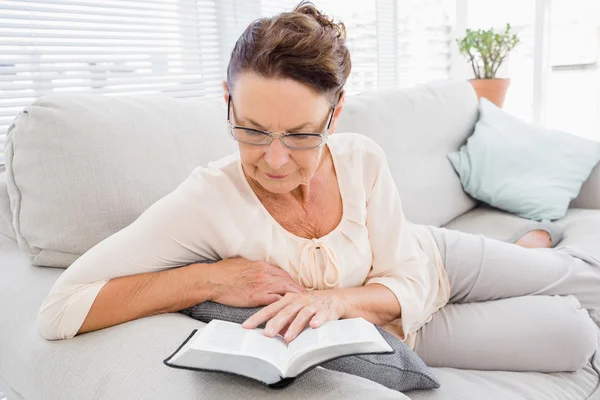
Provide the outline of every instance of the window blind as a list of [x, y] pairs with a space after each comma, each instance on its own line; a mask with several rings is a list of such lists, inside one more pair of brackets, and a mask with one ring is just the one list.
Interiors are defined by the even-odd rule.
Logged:
[[[450, 16], [455, 10], [455, 0], [322, 0], [314, 2], [317, 8], [334, 17], [336, 21], [343, 21], [348, 31], [347, 44], [352, 56], [353, 68], [345, 90], [350, 94], [377, 88], [407, 86], [448, 77], [451, 61], [452, 29]], [[297, 1], [292, 0], [261, 0], [262, 12], [268, 14], [292, 10]]]
[[439, 79], [445, 79], [449, 77], [451, 61], [452, 31], [451, 14], [455, 12], [455, 3], [444, 0], [398, 0], [397, 7], [397, 28], [398, 48], [397, 52], [398, 68], [398, 83], [402, 86], [413, 85]]
[[36, 98], [49, 93], [71, 93], [92, 92], [110, 95], [129, 93], [152, 93], [161, 92], [180, 97], [215, 95], [221, 90], [220, 83], [224, 74], [222, 44], [219, 32], [219, 0], [59, 0], [3, 0], [0, 4], [0, 136], [4, 135], [9, 125], [21, 109]]
[[[250, 22], [257, 18], [293, 9], [299, 0], [1, 0], [0, 5], [0, 141], [4, 141], [7, 128], [22, 108], [41, 96], [53, 93], [74, 93], [91, 92], [109, 95], [163, 93], [177, 97], [219, 96], [233, 44]], [[405, 86], [428, 80], [447, 77], [449, 66], [450, 29], [445, 4], [451, 0], [314, 0], [317, 8], [345, 23], [348, 33], [348, 46], [352, 55], [353, 68], [346, 87], [347, 93], [351, 94], [375, 88]]]

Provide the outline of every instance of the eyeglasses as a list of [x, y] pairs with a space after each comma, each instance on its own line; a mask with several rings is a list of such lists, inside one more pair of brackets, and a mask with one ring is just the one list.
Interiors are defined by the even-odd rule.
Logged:
[[234, 139], [240, 142], [251, 145], [262, 146], [270, 144], [274, 138], [279, 138], [284, 146], [291, 149], [310, 149], [319, 148], [324, 145], [329, 134], [335, 110], [335, 106], [333, 106], [331, 112], [325, 132], [321, 133], [274, 133], [251, 128], [243, 127], [232, 124], [230, 120], [230, 114], [232, 107], [232, 98], [229, 94], [228, 101], [228, 105], [227, 120], [230, 128], [230, 132]]

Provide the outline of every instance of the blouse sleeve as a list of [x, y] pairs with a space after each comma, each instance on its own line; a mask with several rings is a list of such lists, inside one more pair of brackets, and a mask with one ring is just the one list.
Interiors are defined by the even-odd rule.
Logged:
[[429, 260], [426, 254], [421, 248], [412, 234], [410, 225], [407, 221], [402, 210], [401, 200], [383, 151], [381, 149], [376, 168], [376, 177], [370, 194], [367, 198], [367, 219], [366, 223], [372, 248], [373, 257], [372, 266], [364, 284], [378, 283], [385, 286], [393, 292], [401, 306], [401, 325], [404, 337], [411, 332], [413, 326], [419, 320], [426, 307], [428, 295], [435, 285], [427, 264]]
[[155, 272], [208, 259], [217, 259], [221, 250], [213, 232], [206, 227], [217, 226], [211, 223], [219, 202], [218, 196], [207, 196], [206, 193], [215, 192], [216, 188], [209, 186], [205, 176], [207, 170], [199, 167], [194, 170], [187, 179], [173, 191], [153, 204], [140, 215], [133, 223], [103, 240], [90, 249], [69, 266], [67, 270], [58, 278], [38, 312], [38, 324], [43, 336], [50, 340], [72, 338], [77, 334], [99, 292], [108, 281], [114, 278], [149, 272]]

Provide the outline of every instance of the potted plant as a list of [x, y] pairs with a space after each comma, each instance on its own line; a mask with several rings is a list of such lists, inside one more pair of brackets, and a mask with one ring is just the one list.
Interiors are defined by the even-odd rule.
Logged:
[[496, 78], [496, 74], [500, 66], [506, 59], [510, 53], [520, 41], [517, 35], [512, 33], [510, 24], [507, 24], [504, 32], [497, 33], [491, 28], [487, 30], [475, 30], [467, 29], [464, 37], [456, 40], [460, 51], [469, 61], [472, 67], [476, 79], [470, 80], [477, 94], [478, 98], [485, 97], [499, 107], [503, 106], [504, 101], [508, 87], [510, 84], [510, 79], [500, 79]]

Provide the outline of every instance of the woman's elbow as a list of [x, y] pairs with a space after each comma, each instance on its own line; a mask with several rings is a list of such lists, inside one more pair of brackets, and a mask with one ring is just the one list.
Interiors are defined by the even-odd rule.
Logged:
[[43, 336], [49, 340], [56, 340], [72, 338], [77, 335], [99, 291], [106, 282], [98, 282], [91, 284], [79, 285], [75, 285], [67, 287], [53, 288], [43, 303], [37, 315], [37, 322], [38, 328]]
[[58, 340], [70, 338], [76, 335], [68, 335], [62, 323], [62, 312], [51, 305], [47, 305], [47, 299], [38, 312], [37, 321], [38, 328], [45, 339], [50, 340]]

